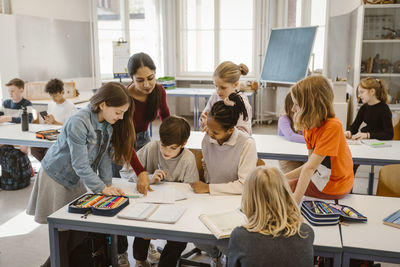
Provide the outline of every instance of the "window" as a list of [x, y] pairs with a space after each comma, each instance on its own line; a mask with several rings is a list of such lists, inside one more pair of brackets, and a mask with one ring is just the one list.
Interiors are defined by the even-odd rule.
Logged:
[[179, 29], [178, 34], [179, 42], [178, 57], [180, 58], [178, 68], [178, 75], [187, 76], [210, 76], [218, 64], [223, 61], [228, 60], [232, 61], [237, 64], [242, 63], [246, 64], [249, 68], [250, 72], [254, 73], [254, 38], [255, 34], [254, 9], [254, 0], [179, 0], [179, 20], [178, 25]]
[[108, 0], [98, 0], [97, 3], [98, 35], [99, 42], [100, 70], [102, 78], [113, 78], [113, 57], [112, 42], [117, 40], [123, 36], [121, 20], [120, 11], [120, 1]]

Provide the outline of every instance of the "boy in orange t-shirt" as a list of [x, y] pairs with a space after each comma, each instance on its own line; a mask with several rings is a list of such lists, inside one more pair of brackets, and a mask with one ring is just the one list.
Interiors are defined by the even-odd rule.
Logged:
[[[333, 108], [333, 91], [328, 81], [321, 75], [310, 76], [296, 83], [291, 89], [291, 93], [294, 104], [293, 109], [295, 127], [299, 130], [303, 130], [307, 147], [309, 151], [309, 157], [307, 162], [299, 168], [285, 174], [294, 192], [295, 199], [299, 204], [303, 195], [325, 199], [338, 199], [342, 198], [350, 192], [353, 186], [354, 178], [352, 156], [346, 141], [340, 121], [335, 116]], [[318, 167], [328, 157], [331, 174], [326, 181], [314, 174]]]

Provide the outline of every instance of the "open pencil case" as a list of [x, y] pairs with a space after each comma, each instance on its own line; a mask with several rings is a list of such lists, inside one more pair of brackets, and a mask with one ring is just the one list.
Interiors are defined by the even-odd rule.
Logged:
[[351, 207], [349, 206], [323, 202], [324, 201], [303, 201], [301, 208], [301, 212], [304, 217], [314, 226], [335, 225], [339, 223], [339, 221], [352, 221], [363, 222], [367, 221], [367, 217], [366, 217]]
[[113, 216], [117, 214], [121, 210], [129, 204], [129, 198], [125, 196], [108, 196], [101, 194], [85, 194], [77, 199], [70, 203], [68, 207], [68, 212], [72, 213], [76, 213], [85, 214], [91, 211], [94, 215], [107, 216]]
[[60, 134], [59, 130], [55, 129], [49, 129], [51, 130], [47, 130], [37, 131], [36, 134], [36, 138], [42, 139], [46, 139], [52, 141], [56, 140], [59, 134]]

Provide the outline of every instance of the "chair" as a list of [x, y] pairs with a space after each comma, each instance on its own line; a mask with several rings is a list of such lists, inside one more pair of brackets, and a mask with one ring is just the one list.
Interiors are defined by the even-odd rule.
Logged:
[[392, 165], [387, 165], [380, 168], [379, 174], [377, 190], [376, 195], [379, 196], [396, 197], [400, 197], [400, 181], [399, 177], [400, 169], [400, 164], [394, 164]]

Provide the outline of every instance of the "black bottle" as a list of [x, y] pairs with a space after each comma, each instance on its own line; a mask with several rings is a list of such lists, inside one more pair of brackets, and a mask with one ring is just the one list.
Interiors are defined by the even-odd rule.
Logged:
[[27, 111], [27, 107], [25, 106], [24, 105], [23, 110], [21, 117], [21, 125], [22, 131], [28, 131], [29, 129], [29, 123], [28, 119], [29, 120]]

